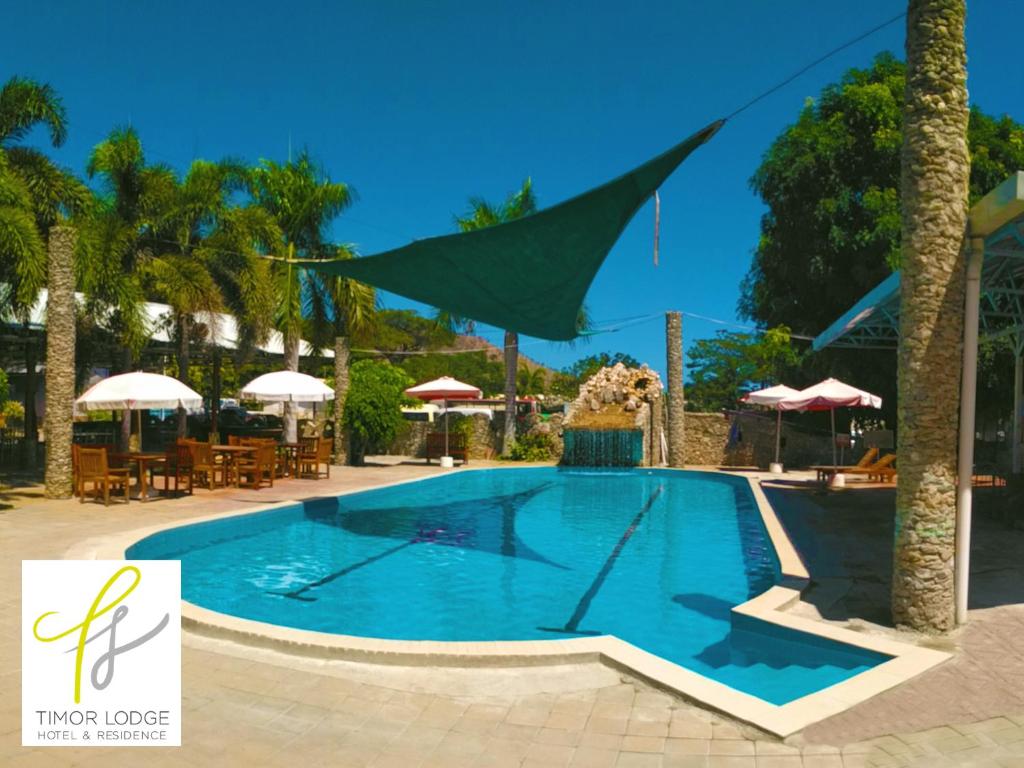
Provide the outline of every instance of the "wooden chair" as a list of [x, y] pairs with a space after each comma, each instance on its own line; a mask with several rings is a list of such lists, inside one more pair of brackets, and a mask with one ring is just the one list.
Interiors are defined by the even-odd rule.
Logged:
[[[306, 450], [305, 445], [299, 455], [300, 477], [310, 477], [317, 480], [321, 477], [329, 478], [331, 457], [333, 446], [333, 440], [325, 438], [311, 438], [314, 442], [313, 450]], [[320, 472], [321, 463], [325, 466], [324, 472]]]
[[187, 441], [186, 445], [190, 451], [192, 464], [190, 479], [190, 484], [194, 484], [198, 480], [205, 483], [205, 487], [210, 490], [214, 489], [217, 484], [217, 473], [220, 472], [222, 485], [226, 485], [228, 481], [226, 465], [216, 462], [210, 444], [196, 441]]
[[162, 467], [164, 478], [164, 491], [169, 494], [171, 490], [171, 480], [174, 479], [174, 495], [179, 494], [183, 482], [187, 484], [188, 495], [193, 495], [193, 461], [192, 452], [186, 440], [179, 439], [175, 445], [168, 447], [166, 454], [167, 458]]
[[239, 436], [232, 434], [233, 435], [228, 435], [227, 440], [227, 445], [232, 446], [242, 445], [242, 442]]
[[263, 443], [255, 446], [256, 450], [253, 454], [244, 457], [239, 460], [237, 467], [239, 478], [239, 484], [259, 490], [265, 483], [273, 488], [276, 459], [276, 447], [272, 444]]
[[244, 438], [241, 444], [254, 446], [269, 445], [273, 447], [274, 451], [274, 460], [273, 469], [275, 478], [284, 478], [286, 461], [278, 454], [278, 443], [274, 438], [262, 437], [254, 437], [252, 438]]
[[109, 468], [107, 458], [107, 452], [105, 448], [93, 448], [79, 447], [77, 451], [78, 457], [78, 492], [80, 503], [84, 503], [87, 483], [91, 482], [93, 486], [93, 492], [98, 500], [101, 488], [105, 505], [109, 506], [111, 489], [123, 488], [125, 504], [129, 501], [130, 469]]

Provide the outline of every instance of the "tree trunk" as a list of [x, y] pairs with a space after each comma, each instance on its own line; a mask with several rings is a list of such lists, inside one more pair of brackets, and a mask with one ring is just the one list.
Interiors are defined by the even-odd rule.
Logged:
[[33, 473], [36, 469], [38, 462], [38, 424], [36, 408], [37, 384], [37, 352], [36, 339], [30, 334], [26, 339], [24, 352], [26, 369], [24, 383], [24, 424], [23, 463], [26, 470]]
[[902, 239], [900, 339], [898, 357], [898, 405], [899, 449], [892, 607], [895, 623], [928, 632], [946, 632], [954, 627], [954, 561], [958, 420], [965, 277], [964, 241], [967, 218], [969, 163], [966, 134], [968, 118], [964, 40], [965, 0], [910, 0], [907, 21], [907, 72], [904, 111], [904, 136], [901, 160]]
[[349, 452], [349, 436], [344, 424], [344, 407], [349, 386], [349, 344], [347, 338], [339, 336], [335, 338], [334, 381], [335, 398], [333, 405], [333, 421], [334, 445], [333, 464], [338, 465], [343, 465], [347, 463]]
[[[178, 380], [187, 385], [189, 380], [190, 354], [191, 317], [184, 313], [177, 318], [178, 342], [177, 354]], [[187, 436], [187, 412], [185, 408], [179, 407], [177, 411], [177, 438], [183, 438]]]
[[[297, 334], [290, 331], [285, 334], [285, 366], [287, 370], [297, 372], [299, 368], [299, 348], [300, 340]], [[297, 423], [297, 411], [296, 404], [291, 402], [284, 402], [283, 409], [284, 436], [286, 442], [296, 442], [298, 438]]]
[[219, 443], [219, 427], [218, 423], [219, 419], [220, 403], [222, 391], [221, 369], [222, 365], [222, 353], [220, 347], [215, 345], [212, 352], [212, 369], [211, 380], [212, 388], [210, 414], [210, 442], [216, 439]]
[[668, 388], [667, 416], [668, 428], [668, 453], [667, 462], [669, 467], [683, 467], [685, 459], [685, 396], [683, 380], [682, 321], [681, 312], [667, 312], [666, 317], [666, 341]]
[[47, 347], [45, 378], [46, 407], [45, 420], [46, 450], [45, 494], [47, 498], [64, 499], [72, 496], [72, 463], [73, 415], [75, 388], [75, 347], [74, 252], [75, 230], [70, 227], [52, 227], [49, 233], [48, 246], [48, 293], [46, 313]]
[[[120, 451], [125, 452], [129, 450], [132, 428], [132, 413], [129, 409], [121, 412], [121, 418], [119, 442], [119, 447]], [[126, 348], [122, 350], [122, 373], [131, 372], [133, 367], [133, 359], [131, 351]]]
[[505, 331], [504, 342], [505, 385], [504, 389], [505, 407], [504, 428], [502, 446], [502, 456], [509, 456], [516, 439], [516, 402], [518, 362], [518, 334], [510, 331]]

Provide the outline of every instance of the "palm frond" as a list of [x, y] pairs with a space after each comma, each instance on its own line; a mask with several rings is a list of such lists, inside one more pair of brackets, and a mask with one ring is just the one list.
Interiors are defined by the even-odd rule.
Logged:
[[7, 144], [23, 139], [35, 125], [42, 124], [48, 128], [52, 146], [59, 147], [64, 143], [67, 135], [66, 112], [60, 97], [50, 85], [38, 83], [27, 78], [11, 77], [0, 91], [0, 143]]

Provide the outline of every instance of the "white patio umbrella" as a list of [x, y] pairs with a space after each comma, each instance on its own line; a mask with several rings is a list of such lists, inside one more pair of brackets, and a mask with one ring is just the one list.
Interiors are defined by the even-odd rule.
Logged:
[[833, 462], [834, 472], [838, 472], [838, 464], [835, 428], [835, 407], [869, 407], [878, 409], [882, 407], [882, 398], [851, 386], [833, 378], [829, 378], [778, 402], [777, 407], [780, 411], [807, 410], [818, 411], [829, 410], [831, 415]]
[[334, 399], [334, 390], [315, 377], [298, 372], [283, 370], [262, 375], [249, 382], [240, 392], [240, 397], [267, 402], [323, 402]]
[[797, 390], [784, 385], [777, 385], [751, 392], [742, 397], [740, 402], [772, 408], [777, 412], [777, 422], [775, 446], [775, 457], [774, 462], [777, 466], [780, 462], [781, 410], [778, 406], [780, 401], [798, 394]]
[[113, 376], [100, 380], [79, 397], [75, 403], [76, 410], [82, 411], [103, 410], [136, 410], [137, 428], [141, 448], [142, 433], [141, 426], [141, 409], [184, 408], [191, 411], [203, 406], [202, 396], [178, 380], [164, 375], [139, 371]]
[[440, 399], [444, 401], [445, 415], [445, 459], [448, 454], [448, 423], [447, 402], [448, 398], [467, 399], [478, 399], [482, 397], [482, 390], [472, 385], [461, 382], [451, 377], [445, 376], [420, 384], [405, 390], [406, 395], [427, 401]]

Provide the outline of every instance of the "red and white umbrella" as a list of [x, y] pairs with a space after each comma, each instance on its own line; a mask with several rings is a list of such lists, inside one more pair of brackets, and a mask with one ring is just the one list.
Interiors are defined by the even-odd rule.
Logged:
[[833, 378], [829, 378], [778, 402], [776, 407], [781, 411], [807, 410], [816, 411], [830, 410], [831, 420], [833, 451], [833, 465], [836, 471], [838, 467], [837, 450], [835, 436], [835, 408], [840, 407], [869, 407], [878, 409], [882, 408], [882, 398], [851, 386]]
[[797, 390], [784, 385], [777, 385], [748, 393], [741, 398], [741, 402], [753, 405], [758, 405], [775, 409], [777, 413], [777, 423], [775, 447], [775, 463], [779, 464], [780, 452], [781, 420], [781, 410], [777, 405], [783, 400], [798, 394]]
[[478, 399], [482, 397], [482, 391], [475, 386], [461, 382], [451, 377], [444, 376], [437, 379], [420, 384], [405, 390], [406, 395], [426, 401], [443, 400], [445, 408], [445, 457], [448, 453], [448, 426], [447, 399]]

